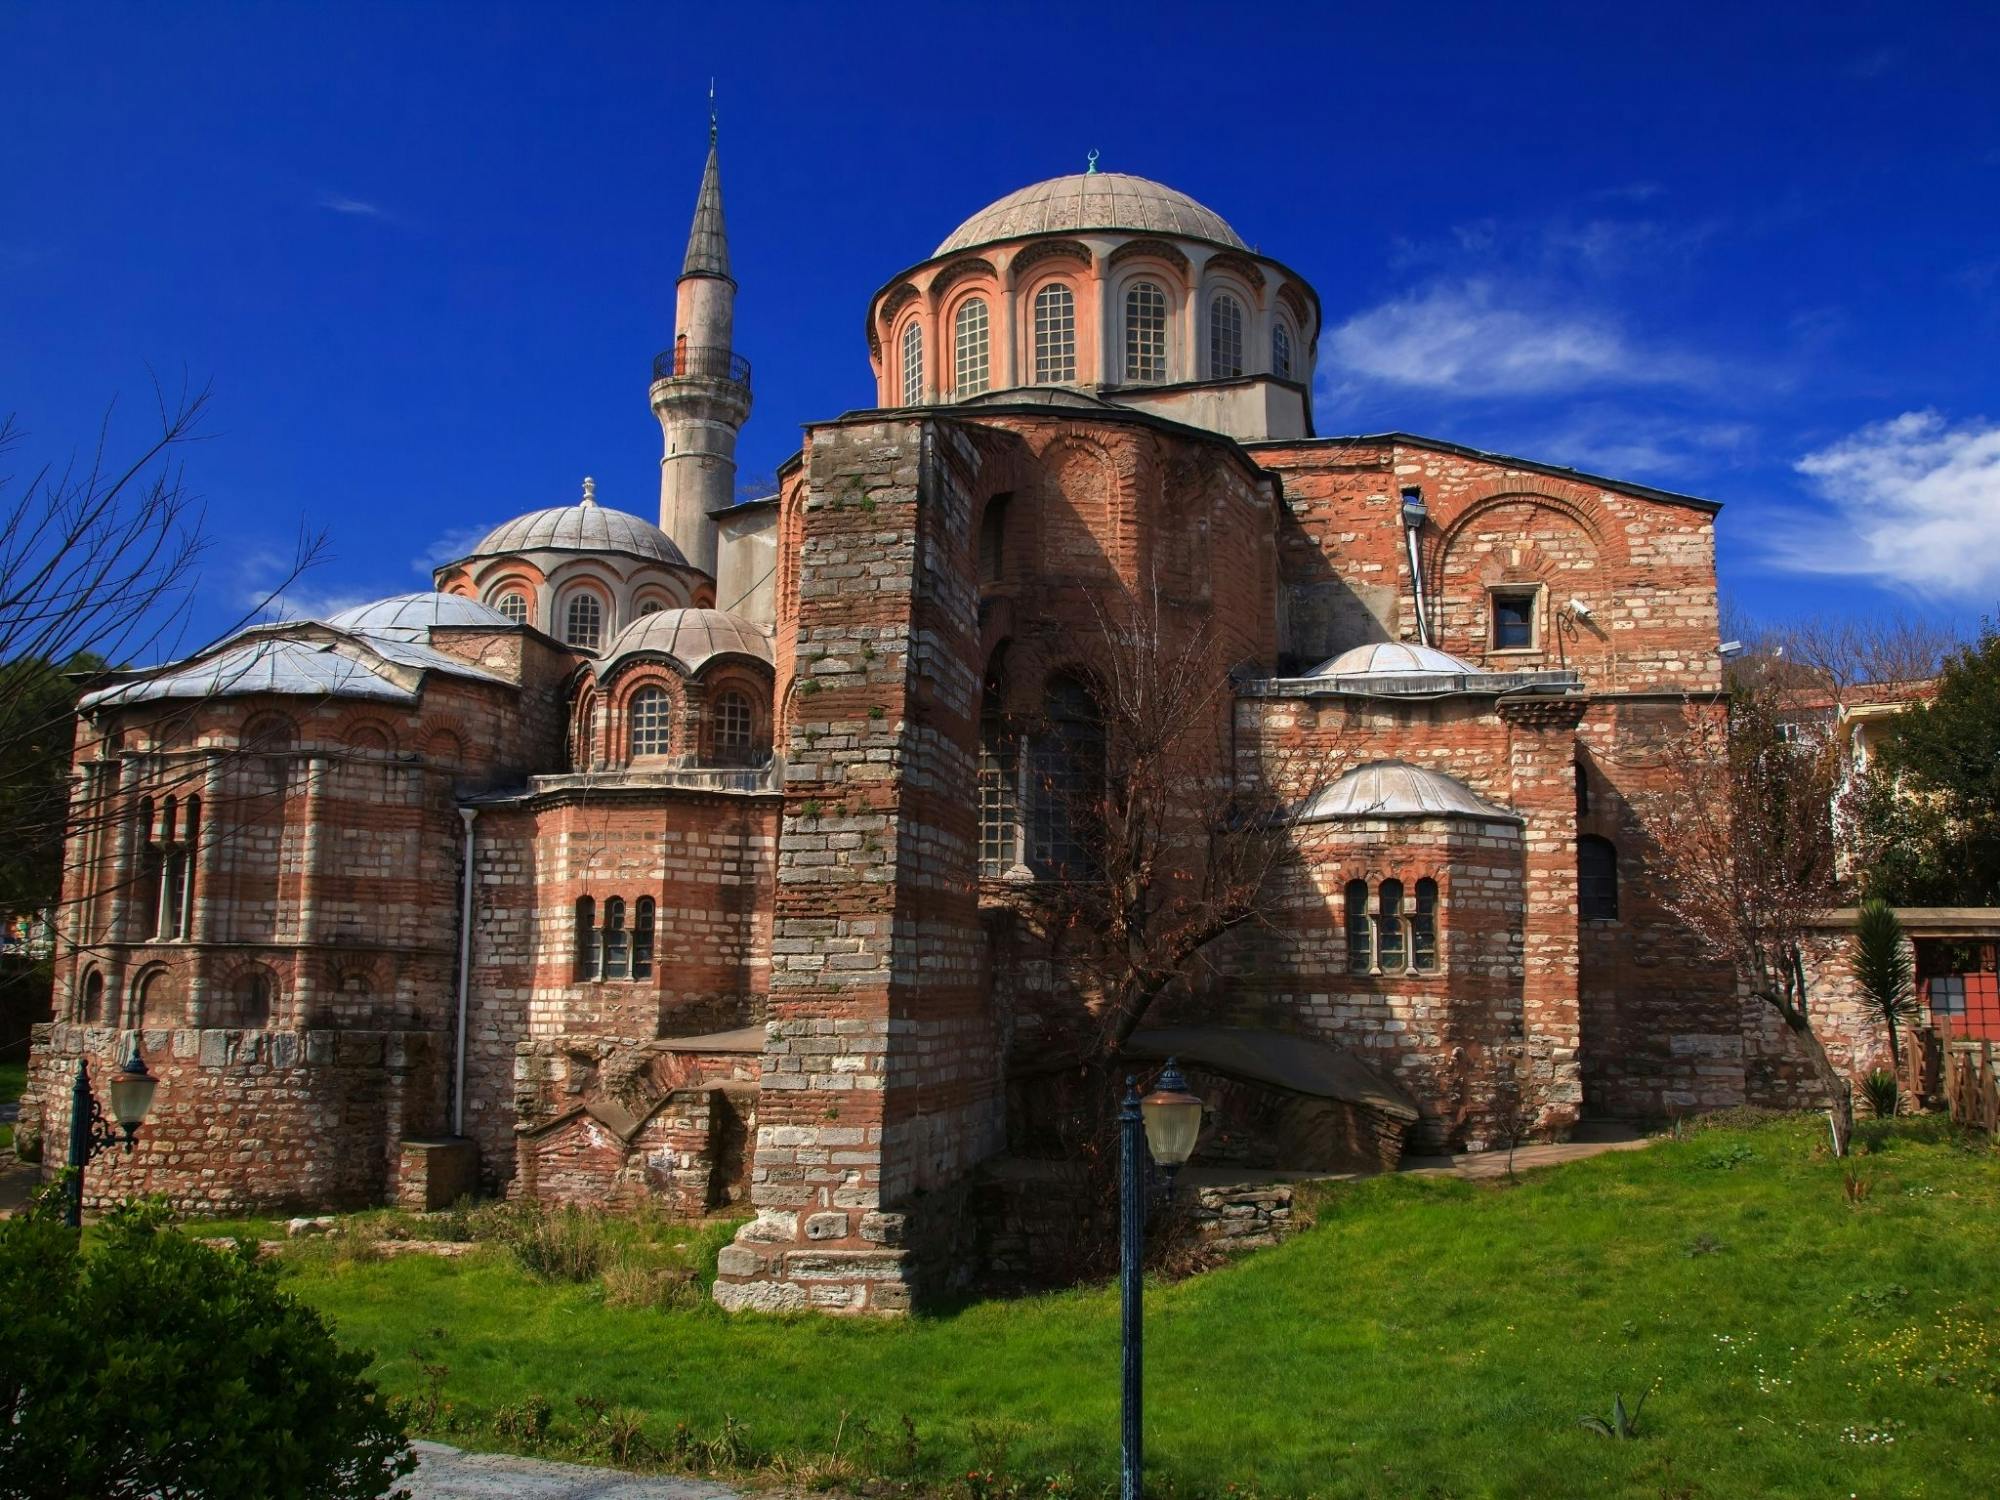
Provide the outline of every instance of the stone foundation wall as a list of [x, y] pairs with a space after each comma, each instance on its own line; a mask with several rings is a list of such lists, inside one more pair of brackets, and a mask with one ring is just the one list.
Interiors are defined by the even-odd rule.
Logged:
[[[403, 1139], [443, 1134], [449, 1079], [445, 1039], [436, 1033], [401, 1031], [258, 1031], [185, 1029], [141, 1032], [137, 1038], [160, 1087], [132, 1155], [116, 1150], [98, 1156], [86, 1173], [86, 1204], [99, 1208], [136, 1194], [162, 1193], [176, 1209], [204, 1214], [354, 1208], [382, 1203], [395, 1197]], [[59, 1023], [36, 1028], [29, 1084], [21, 1116], [29, 1134], [39, 1139], [43, 1174], [50, 1175], [66, 1159], [71, 1085], [78, 1057], [86, 1058], [100, 1105], [109, 1099], [104, 1087], [132, 1051], [133, 1034]]]

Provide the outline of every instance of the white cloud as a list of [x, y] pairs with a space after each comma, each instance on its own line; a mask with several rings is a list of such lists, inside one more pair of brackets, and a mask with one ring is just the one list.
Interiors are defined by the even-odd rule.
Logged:
[[317, 587], [303, 582], [294, 582], [272, 598], [268, 588], [250, 588], [240, 598], [245, 611], [256, 611], [261, 619], [273, 621], [290, 620], [324, 620], [341, 611], [385, 597], [380, 591], [344, 586]]
[[323, 194], [316, 200], [316, 206], [324, 210], [348, 216], [373, 218], [392, 223], [394, 216], [378, 204], [337, 194]]
[[1610, 313], [1566, 306], [1524, 291], [1505, 293], [1487, 278], [1437, 284], [1357, 314], [1331, 333], [1323, 373], [1337, 394], [1369, 381], [1469, 396], [1537, 395], [1597, 386], [1700, 383], [1706, 371], [1687, 356], [1636, 348]]
[[1787, 520], [1772, 544], [1777, 562], [1798, 572], [1864, 576], [1886, 584], [1965, 598], [2000, 592], [2000, 471], [2000, 424], [1979, 420], [1955, 426], [1928, 409], [1870, 425], [1798, 460], [1796, 466], [1831, 504], [1836, 524], [1829, 526], [1823, 518]]
[[410, 560], [412, 569], [428, 579], [438, 566], [465, 558], [496, 526], [498, 522], [486, 522], [448, 529], [426, 544], [423, 554]]
[[1550, 462], [1617, 477], [1663, 477], [1665, 482], [1685, 483], [1690, 469], [1705, 470], [1739, 461], [1755, 442], [1755, 428], [1739, 421], [1705, 421], [1607, 408], [1585, 408], [1557, 427], [1538, 436], [1525, 450]]

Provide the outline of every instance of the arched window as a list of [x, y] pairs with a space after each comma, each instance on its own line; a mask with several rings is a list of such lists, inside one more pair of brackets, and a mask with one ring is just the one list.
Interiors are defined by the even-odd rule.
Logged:
[[1239, 377], [1243, 374], [1243, 311], [1241, 303], [1231, 294], [1224, 292], [1215, 294], [1211, 302], [1209, 354], [1209, 378], [1214, 379]]
[[1157, 383], [1167, 380], [1167, 299], [1163, 289], [1151, 280], [1131, 283], [1125, 293], [1125, 351], [1124, 378], [1129, 383]]
[[595, 696], [585, 697], [572, 714], [570, 726], [569, 757], [573, 769], [589, 769], [595, 758], [597, 706]]
[[712, 757], [717, 764], [728, 766], [748, 765], [752, 758], [754, 728], [751, 704], [747, 696], [731, 688], [716, 695], [711, 708], [711, 737]]
[[649, 978], [653, 972], [654, 940], [656, 916], [656, 904], [653, 897], [640, 897], [635, 906], [632, 936], [632, 952], [631, 973], [635, 980]]
[[568, 645], [595, 652], [601, 643], [603, 628], [603, 607], [596, 595], [586, 592], [578, 592], [571, 597], [567, 605], [564, 640]]
[[637, 690], [629, 701], [630, 754], [634, 758], [661, 756], [669, 753], [671, 742], [671, 697], [662, 687], [648, 686]]
[[1344, 888], [1343, 919], [1349, 973], [1367, 975], [1374, 968], [1372, 930], [1369, 912], [1369, 891], [1366, 881], [1357, 879], [1348, 882]]
[[86, 1024], [96, 1025], [104, 1023], [104, 995], [105, 983], [102, 973], [93, 968], [86, 973], [82, 988], [80, 1019]]
[[988, 387], [990, 340], [988, 308], [983, 299], [971, 298], [959, 307], [954, 320], [955, 375], [954, 394], [961, 399], [984, 391]]
[[1005, 572], [1005, 540], [1009, 495], [1001, 494], [989, 499], [982, 516], [979, 540], [979, 579], [982, 585], [1001, 582]]
[[1586, 817], [1590, 811], [1590, 792], [1587, 771], [1583, 762], [1579, 760], [1574, 763], [1573, 771], [1574, 775], [1575, 813], [1579, 819]]
[[1033, 863], [1045, 872], [1088, 871], [1095, 863], [1090, 837], [1098, 818], [1105, 773], [1105, 739], [1100, 713], [1089, 687], [1075, 676], [1061, 675], [1049, 682], [1043, 706], [1048, 729], [1034, 741], [1035, 809]]
[[140, 800], [139, 817], [144, 846], [137, 897], [146, 935], [153, 941], [180, 941], [188, 937], [193, 895], [193, 847], [199, 831], [200, 799], [191, 796], [184, 804], [170, 794], [160, 806], [155, 821], [155, 805], [150, 797]]
[[1595, 919], [1616, 920], [1619, 914], [1617, 858], [1615, 847], [1610, 840], [1594, 835], [1584, 835], [1578, 841], [1578, 908], [1580, 917]]
[[1437, 935], [1438, 885], [1434, 879], [1426, 877], [1417, 880], [1414, 891], [1414, 908], [1410, 921], [1410, 967], [1417, 972], [1434, 972], [1439, 968]]
[[1281, 320], [1273, 324], [1272, 353], [1272, 372], [1282, 379], [1291, 379], [1293, 375], [1293, 354], [1291, 334], [1287, 326]]
[[237, 978], [233, 999], [235, 1024], [244, 1028], [259, 1029], [269, 1026], [272, 1017], [275, 986], [274, 979], [268, 971], [254, 968]]
[[901, 341], [902, 405], [907, 406], [921, 405], [924, 387], [923, 332], [921, 322], [913, 317], [905, 327]]
[[980, 830], [980, 874], [990, 877], [1002, 877], [1020, 862], [1019, 838], [1019, 740], [1004, 716], [1005, 680], [1003, 665], [997, 658], [985, 682], [981, 712], [978, 775]]
[[649, 616], [661, 612], [663, 606], [658, 600], [650, 599], [644, 601], [638, 606], [637, 613], [639, 617]]
[[1376, 928], [1376, 967], [1385, 974], [1401, 973], [1406, 968], [1406, 950], [1403, 920], [1403, 887], [1400, 880], [1390, 879], [1382, 881], [1378, 889]]
[[574, 937], [575, 951], [575, 978], [580, 981], [596, 980], [599, 973], [599, 947], [596, 926], [596, 907], [594, 899], [584, 895], [576, 900]]
[[604, 902], [601, 932], [602, 946], [601, 977], [606, 980], [625, 979], [630, 974], [630, 935], [625, 926], [625, 903], [622, 898], [610, 897]]
[[511, 590], [500, 596], [495, 605], [496, 610], [514, 624], [525, 624], [528, 617], [528, 601], [525, 594], [517, 590]]
[[133, 1019], [135, 1029], [172, 1027], [180, 1025], [182, 1019], [172, 976], [166, 969], [154, 968], [140, 977], [134, 996], [136, 1013]]
[[1073, 381], [1076, 377], [1075, 355], [1076, 351], [1074, 297], [1068, 286], [1058, 281], [1043, 288], [1034, 299], [1035, 381], [1041, 383]]

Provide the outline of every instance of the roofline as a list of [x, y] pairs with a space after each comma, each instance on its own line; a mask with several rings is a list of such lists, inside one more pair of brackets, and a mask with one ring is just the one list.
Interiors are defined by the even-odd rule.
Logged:
[[736, 501], [729, 505], [709, 510], [705, 514], [711, 519], [718, 519], [747, 510], [757, 509], [778, 504], [780, 496], [775, 492], [769, 495]]
[[1246, 441], [1242, 446], [1251, 451], [1281, 447], [1292, 448], [1363, 443], [1405, 443], [1459, 456], [1521, 468], [1559, 478], [1589, 482], [1654, 501], [1686, 506], [1717, 514], [1723, 507], [1722, 502], [1662, 489], [1570, 467], [1477, 448], [1399, 430], [1385, 432], [1288, 440], [1266, 439]]
[[[983, 402], [976, 406], [959, 403], [907, 407], [851, 409], [830, 420], [804, 424], [807, 428], [852, 425], [898, 419], [915, 420], [928, 416], [957, 422], [984, 415], [1042, 417], [1061, 416], [1067, 408], [1039, 402], [1027, 403]], [[1099, 405], [1105, 417], [1204, 442], [1223, 449], [1242, 465], [1252, 479], [1264, 484], [1277, 480], [1276, 473], [1256, 463], [1240, 441], [1214, 430], [1177, 422], [1151, 413], [1072, 391]], [[1022, 386], [1008, 389], [1033, 390], [1051, 387]]]
[[713, 577], [685, 559], [674, 562], [616, 547], [582, 547], [542, 545], [503, 552], [473, 553], [435, 565], [432, 571], [433, 579], [446, 570], [479, 562], [514, 557], [524, 557], [537, 552], [552, 552], [583, 556], [615, 556], [663, 567], [683, 569], [702, 577]]

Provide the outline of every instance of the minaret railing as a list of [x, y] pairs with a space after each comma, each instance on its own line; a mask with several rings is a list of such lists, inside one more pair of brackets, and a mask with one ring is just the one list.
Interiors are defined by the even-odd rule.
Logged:
[[655, 381], [689, 377], [721, 380], [749, 387], [751, 367], [747, 360], [726, 348], [680, 345], [661, 352], [653, 361], [653, 377]]

